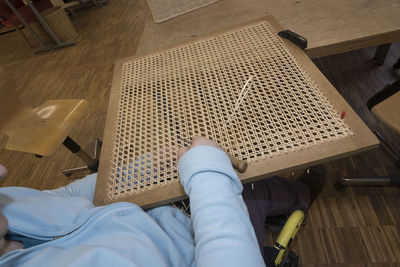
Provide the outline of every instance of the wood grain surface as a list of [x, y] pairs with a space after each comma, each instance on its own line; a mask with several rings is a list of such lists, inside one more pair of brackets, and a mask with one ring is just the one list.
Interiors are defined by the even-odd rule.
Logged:
[[274, 16], [285, 29], [290, 29], [308, 39], [308, 46], [306, 53], [313, 58], [335, 54], [396, 41], [400, 41], [400, 21], [398, 17], [400, 10], [400, 2], [396, 0], [382, 0], [378, 1], [358, 0], [339, 0], [331, 1], [309, 0], [224, 0], [207, 7], [191, 12], [166, 22], [159, 24], [154, 23], [151, 18], [146, 21], [144, 32], [138, 48], [138, 53], [147, 53], [168, 45], [191, 39], [197, 36], [221, 30], [228, 26], [246, 22], [269, 14]]

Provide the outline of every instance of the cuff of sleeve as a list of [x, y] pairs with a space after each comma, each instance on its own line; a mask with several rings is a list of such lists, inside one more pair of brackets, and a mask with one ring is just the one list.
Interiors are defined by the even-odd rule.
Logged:
[[228, 156], [222, 150], [209, 146], [198, 146], [193, 148], [192, 148], [183, 155], [180, 159], [178, 163], [178, 168], [180, 176], [180, 180], [182, 185], [187, 193], [192, 180], [196, 174], [200, 173], [204, 173], [213, 172], [225, 175], [227, 179], [231, 180], [234, 191], [238, 194], [241, 194], [243, 188], [241, 183], [237, 175], [233, 169], [232, 165]]

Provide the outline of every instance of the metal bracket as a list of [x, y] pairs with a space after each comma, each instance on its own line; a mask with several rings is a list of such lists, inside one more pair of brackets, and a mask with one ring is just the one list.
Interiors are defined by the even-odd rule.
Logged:
[[307, 39], [300, 35], [292, 31], [288, 30], [286, 30], [278, 32], [278, 36], [279, 36], [288, 40], [295, 44], [303, 50], [307, 48]]

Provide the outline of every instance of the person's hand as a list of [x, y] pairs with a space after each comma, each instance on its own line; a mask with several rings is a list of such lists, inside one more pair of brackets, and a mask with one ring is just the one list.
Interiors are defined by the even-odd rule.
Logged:
[[11, 251], [24, 248], [24, 246], [22, 242], [11, 240], [5, 240], [4, 236], [5, 236], [8, 231], [8, 221], [6, 217], [1, 213], [0, 214], [0, 257]]
[[178, 158], [180, 158], [191, 148], [193, 148], [197, 146], [211, 146], [221, 150], [223, 149], [215, 142], [206, 138], [200, 136], [196, 136], [194, 137], [193, 137], [191, 146], [190, 147], [186, 146], [179, 148], [178, 153]]
[[0, 164], [0, 178], [4, 178], [7, 174], [7, 170], [4, 166]]

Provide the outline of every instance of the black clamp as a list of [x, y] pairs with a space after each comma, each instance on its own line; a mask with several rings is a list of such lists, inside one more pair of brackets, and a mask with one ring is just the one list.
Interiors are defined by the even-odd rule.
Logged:
[[296, 33], [289, 30], [279, 31], [278, 34], [279, 36], [288, 40], [295, 44], [303, 50], [306, 48], [307, 48], [307, 39], [300, 35]]

